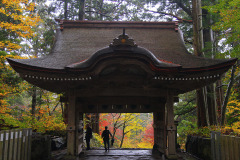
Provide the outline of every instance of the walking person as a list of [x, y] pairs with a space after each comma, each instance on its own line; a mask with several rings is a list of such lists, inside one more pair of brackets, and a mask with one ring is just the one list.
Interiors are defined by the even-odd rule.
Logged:
[[92, 137], [92, 130], [88, 124], [87, 123], [87, 128], [85, 137], [87, 146], [87, 150], [90, 150], [90, 140]]
[[112, 135], [108, 129], [107, 125], [106, 127], [105, 125], [105, 129], [102, 133], [102, 137], [104, 141], [104, 143], [105, 151], [109, 150], [109, 134], [112, 138]]

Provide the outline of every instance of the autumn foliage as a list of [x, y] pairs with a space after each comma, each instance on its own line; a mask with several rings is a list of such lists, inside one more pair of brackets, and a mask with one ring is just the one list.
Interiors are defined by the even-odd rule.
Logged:
[[105, 128], [105, 126], [107, 126], [114, 137], [114, 143], [113, 147], [116, 148], [152, 148], [153, 146], [154, 140], [154, 136], [152, 124], [153, 123], [152, 114], [129, 113], [124, 113], [118, 114], [113, 113], [109, 114], [100, 114], [100, 124], [99, 122], [100, 130], [100, 135]]
[[0, 48], [9, 51], [10, 51], [22, 48], [19, 44], [22, 38], [29, 38], [33, 36], [34, 36], [34, 30], [32, 30], [32, 27], [36, 26], [40, 20], [39, 16], [34, 12], [34, 10], [35, 4], [26, 0], [1, 0], [0, 9], [0, 14], [1, 18], [0, 23], [0, 27], [2, 30], [0, 31], [3, 36], [0, 39]]
[[218, 33], [222, 33], [217, 38], [220, 40], [222, 40], [222, 44], [227, 46], [224, 49], [225, 52], [222, 52], [222, 56], [220, 56], [226, 58], [226, 55], [230, 55], [231, 58], [235, 57], [239, 57], [240, 43], [239, 44], [240, 32], [240, 20], [239, 22], [240, 14], [240, 1], [238, 0], [219, 0], [218, 3], [212, 6], [204, 7], [209, 10], [213, 16], [217, 17], [218, 20], [214, 23], [212, 27]]
[[[240, 100], [240, 88], [239, 83], [234, 83], [234, 84], [231, 90], [231, 95], [228, 102], [227, 106], [226, 117], [226, 123], [228, 128], [231, 128], [232, 132], [232, 134], [236, 134], [240, 135]], [[239, 81], [240, 67], [238, 67], [236, 68], [235, 77], [235, 81]], [[231, 74], [232, 73], [228, 72], [224, 80], [227, 83], [230, 78]]]
[[[31, 128], [35, 131], [44, 133], [50, 130], [65, 130], [66, 126], [63, 121], [62, 114], [62, 109], [59, 105], [58, 98], [51, 93], [38, 89], [38, 93], [39, 97], [37, 97], [36, 113], [32, 116], [31, 101], [31, 92], [32, 86], [25, 81], [22, 80], [13, 70], [6, 61], [6, 58], [12, 58], [16, 59], [25, 58], [20, 56], [19, 50], [21, 47], [21, 42], [25, 42], [29, 39], [33, 38], [36, 34], [34, 28], [42, 21], [38, 15], [36, 9], [36, 4], [27, 0], [1, 0], [0, 9], [0, 29], [0, 83], [0, 129], [8, 129], [12, 127], [23, 128]], [[50, 97], [55, 98], [52, 100]]]

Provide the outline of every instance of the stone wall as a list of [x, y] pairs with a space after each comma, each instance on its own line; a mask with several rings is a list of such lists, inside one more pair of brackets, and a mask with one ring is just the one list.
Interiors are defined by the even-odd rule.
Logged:
[[46, 135], [36, 134], [32, 136], [31, 154], [31, 159], [34, 160], [50, 160], [51, 158], [51, 137]]
[[187, 138], [186, 147], [186, 151], [191, 154], [199, 158], [207, 160], [213, 160], [211, 152], [211, 139], [209, 138], [205, 138], [194, 136], [188, 136]]

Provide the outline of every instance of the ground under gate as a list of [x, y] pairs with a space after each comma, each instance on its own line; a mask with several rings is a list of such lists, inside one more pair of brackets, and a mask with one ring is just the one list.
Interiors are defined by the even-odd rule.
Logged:
[[[64, 150], [52, 152], [52, 160], [165, 160], [165, 157], [160, 155], [159, 153], [153, 153], [151, 149], [133, 149], [127, 148], [129, 149], [110, 149], [110, 151], [105, 152], [105, 150], [103, 149], [94, 149], [86, 151], [85, 151], [78, 157], [77, 157], [74, 159], [71, 158], [66, 156], [67, 152], [68, 151]], [[186, 153], [178, 153], [178, 159], [181, 160], [200, 160]]]

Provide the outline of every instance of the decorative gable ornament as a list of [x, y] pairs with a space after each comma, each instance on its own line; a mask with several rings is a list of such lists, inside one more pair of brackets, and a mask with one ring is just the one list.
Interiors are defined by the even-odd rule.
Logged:
[[129, 37], [125, 32], [125, 27], [123, 30], [123, 34], [119, 35], [117, 38], [113, 39], [113, 43], [112, 43], [108, 46], [113, 47], [124, 46], [137, 47], [137, 44], [135, 43], [133, 39], [129, 38]]

